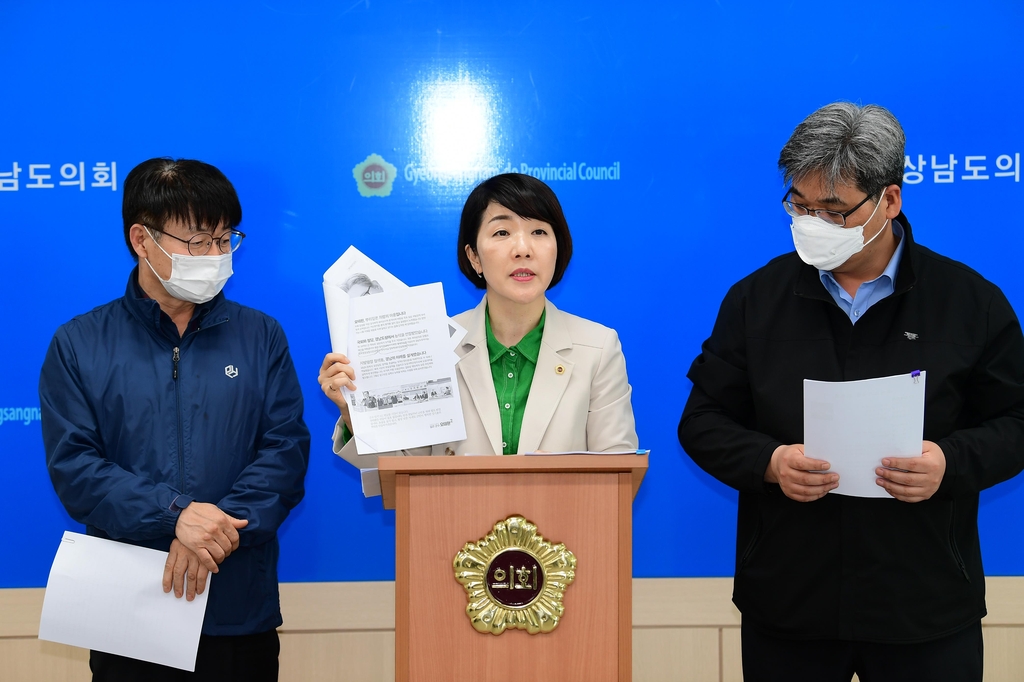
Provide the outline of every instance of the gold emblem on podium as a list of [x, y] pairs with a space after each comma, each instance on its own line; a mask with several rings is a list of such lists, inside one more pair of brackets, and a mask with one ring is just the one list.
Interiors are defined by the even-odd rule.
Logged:
[[562, 600], [565, 591], [575, 578], [576, 558], [563, 544], [551, 544], [539, 534], [535, 525], [520, 516], [511, 516], [496, 523], [488, 535], [475, 543], [468, 543], [456, 555], [453, 562], [456, 579], [464, 586], [468, 597], [466, 612], [474, 628], [479, 632], [500, 635], [508, 628], [527, 630], [528, 634], [548, 633], [556, 628], [564, 612]]

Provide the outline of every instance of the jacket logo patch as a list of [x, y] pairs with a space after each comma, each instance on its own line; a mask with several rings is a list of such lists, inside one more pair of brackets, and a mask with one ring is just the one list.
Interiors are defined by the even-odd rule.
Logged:
[[914, 341], [914, 340], [918, 340], [919, 336], [917, 333], [915, 333], [907, 331], [908, 332], [904, 332], [904, 336], [909, 340]]
[[233, 365], [229, 365], [225, 367], [225, 373], [229, 378], [233, 378], [237, 377], [239, 373], [237, 368]]

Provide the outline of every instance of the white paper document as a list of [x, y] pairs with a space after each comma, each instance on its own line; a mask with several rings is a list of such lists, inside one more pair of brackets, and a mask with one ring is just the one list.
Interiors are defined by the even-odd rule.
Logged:
[[583, 455], [621, 456], [624, 455], [648, 455], [650, 450], [642, 449], [636, 450], [617, 451], [603, 452], [584, 451], [562, 452], [528, 452], [524, 454], [527, 456], [560, 456]]
[[66, 531], [59, 546], [48, 578], [40, 622], [39, 639], [110, 653], [194, 672], [199, 641], [213, 575], [208, 580], [206, 590], [191, 602], [162, 591], [162, 577], [168, 553]]
[[888, 498], [889, 494], [877, 484], [875, 471], [884, 457], [921, 457], [922, 449], [926, 371], [860, 381], [836, 382], [804, 381], [804, 449], [806, 457], [828, 461], [832, 467], [828, 472], [840, 475], [839, 486], [830, 492], [852, 496]]
[[[407, 285], [351, 245], [338, 260], [323, 275], [323, 285], [332, 351], [348, 355], [348, 336], [350, 316], [350, 301], [358, 298], [407, 289]], [[452, 349], [456, 348], [466, 334], [466, 330], [449, 318], [449, 329]]]
[[458, 358], [452, 346], [449, 321], [446, 315], [442, 285], [435, 283], [351, 300], [347, 354], [355, 371], [356, 391], [343, 390], [348, 403], [357, 452], [362, 455], [464, 440], [466, 434], [456, 370]]

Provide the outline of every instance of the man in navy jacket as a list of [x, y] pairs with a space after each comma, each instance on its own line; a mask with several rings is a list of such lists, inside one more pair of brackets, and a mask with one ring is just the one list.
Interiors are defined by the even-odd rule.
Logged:
[[[742, 615], [743, 672], [746, 682], [850, 680], [854, 673], [873, 681], [981, 682], [983, 665], [981, 619], [985, 614], [985, 581], [977, 525], [979, 492], [1019, 473], [1024, 465], [1024, 339], [1016, 315], [999, 289], [969, 268], [917, 244], [901, 203], [905, 137], [899, 122], [882, 107], [837, 103], [819, 109], [796, 128], [778, 160], [789, 187], [782, 201], [792, 221], [796, 252], [780, 256], [733, 286], [723, 302], [714, 329], [688, 372], [694, 386], [679, 423], [679, 438], [687, 453], [707, 472], [740, 491], [734, 600]], [[802, 380], [851, 381], [909, 373], [927, 371], [923, 439], [920, 456], [884, 459], [873, 474], [886, 497], [865, 498], [828, 494], [839, 482], [826, 461], [804, 456]]]
[[[164, 589], [190, 600], [203, 591], [210, 571], [218, 574], [207, 608], [194, 679], [277, 680], [279, 644], [275, 628], [282, 623], [277, 583], [278, 527], [303, 497], [309, 447], [301, 393], [283, 330], [270, 316], [227, 300], [220, 291], [232, 271], [232, 253], [241, 243], [241, 208], [233, 186], [219, 170], [200, 161], [159, 158], [140, 163], [125, 179], [123, 213], [125, 241], [138, 266], [129, 275], [125, 296], [71, 320], [55, 332], [40, 377], [42, 424], [48, 469], [57, 494], [72, 517], [86, 526], [89, 534], [170, 552], [163, 576]], [[89, 657], [95, 680], [180, 678], [183, 672], [95, 651]]]

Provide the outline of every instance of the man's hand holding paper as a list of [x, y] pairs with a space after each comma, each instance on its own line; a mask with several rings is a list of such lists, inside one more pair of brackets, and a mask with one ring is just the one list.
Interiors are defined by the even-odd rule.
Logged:
[[196, 596], [204, 593], [210, 572], [200, 561], [198, 555], [187, 548], [177, 539], [172, 541], [163, 572], [163, 590], [166, 594], [173, 589], [176, 598], [180, 598], [184, 595], [187, 601], [193, 601]]
[[[839, 382], [804, 380], [804, 455], [810, 459], [827, 460], [830, 465], [824, 475], [839, 475], [829, 492], [860, 497], [894, 497], [908, 502], [926, 499], [934, 493], [941, 481], [945, 460], [935, 443], [922, 445], [926, 372], [910, 373], [864, 380]], [[890, 469], [906, 469], [902, 473]]]
[[945, 472], [946, 464], [944, 453], [936, 443], [925, 440], [922, 445], [922, 453], [920, 457], [900, 458], [893, 457], [882, 459], [882, 467], [876, 468], [875, 474], [880, 478], [875, 482], [893, 497], [901, 501], [912, 503], [930, 499], [939, 488]]
[[809, 502], [819, 499], [838, 486], [839, 475], [826, 472], [831, 467], [827, 461], [805, 457], [803, 444], [779, 446], [774, 452], [765, 473], [765, 481], [772, 483], [778, 483], [787, 497], [800, 502]]
[[[39, 627], [40, 639], [170, 666], [191, 672], [195, 670], [200, 637], [211, 587], [210, 576], [193, 552], [174, 539], [169, 553], [71, 532], [65, 532], [53, 562], [47, 583]], [[163, 590], [159, 581], [160, 571], [163, 575]], [[175, 595], [167, 594], [173, 586]]]
[[[904, 502], [913, 503], [929, 499], [935, 494], [942, 481], [946, 466], [945, 457], [940, 447], [932, 441], [922, 441], [922, 456], [901, 458], [893, 457], [882, 459], [882, 466], [875, 468], [876, 483], [894, 498]], [[779, 446], [774, 452], [764, 477], [767, 482], [779, 484], [784, 494], [791, 499], [802, 502], [809, 502], [819, 499], [839, 486], [839, 476], [829, 471], [831, 467], [827, 461], [805, 457], [802, 444]]]

